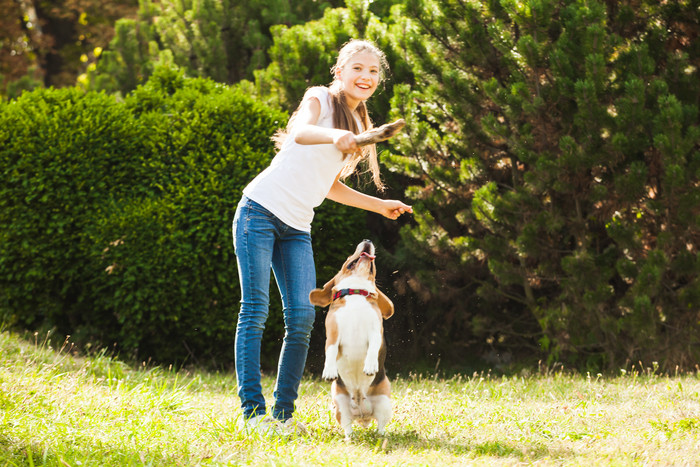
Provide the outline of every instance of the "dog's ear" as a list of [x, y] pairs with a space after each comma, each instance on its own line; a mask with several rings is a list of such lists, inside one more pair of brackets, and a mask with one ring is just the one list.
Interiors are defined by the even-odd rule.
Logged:
[[309, 297], [311, 304], [322, 307], [326, 307], [331, 303], [332, 293], [332, 289], [335, 284], [335, 277], [325, 284], [323, 288], [316, 288], [310, 292]]
[[390, 318], [394, 313], [394, 306], [392, 301], [381, 291], [377, 290], [378, 294], [377, 301], [378, 299], [378, 305], [383, 318], [386, 319]]

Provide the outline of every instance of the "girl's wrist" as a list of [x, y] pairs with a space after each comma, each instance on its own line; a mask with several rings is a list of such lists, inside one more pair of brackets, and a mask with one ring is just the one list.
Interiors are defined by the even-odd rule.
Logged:
[[387, 211], [389, 210], [389, 204], [388, 200], [383, 199], [379, 198], [375, 198], [378, 200], [377, 210], [374, 212], [378, 212], [377, 213], [385, 216]]

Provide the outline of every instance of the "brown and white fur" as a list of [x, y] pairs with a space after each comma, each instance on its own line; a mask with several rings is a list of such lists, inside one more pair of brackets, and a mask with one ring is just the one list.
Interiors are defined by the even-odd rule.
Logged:
[[[325, 363], [322, 375], [324, 379], [334, 379], [331, 389], [332, 399], [336, 418], [344, 431], [346, 440], [351, 438], [353, 421], [357, 421], [365, 427], [371, 419], [377, 419], [377, 430], [380, 435], [384, 434], [386, 424], [391, 420], [392, 408], [390, 397], [390, 383], [385, 373], [384, 365], [386, 354], [382, 319], [387, 319], [393, 315], [394, 307], [390, 299], [375, 286], [376, 268], [374, 262], [375, 249], [371, 241], [365, 239], [348, 258], [338, 273], [321, 289], [314, 289], [310, 294], [310, 301], [315, 305], [324, 307], [330, 304], [325, 323], [326, 329]], [[337, 297], [338, 293], [350, 290], [351, 294]], [[365, 291], [367, 296], [359, 294], [358, 291]]]

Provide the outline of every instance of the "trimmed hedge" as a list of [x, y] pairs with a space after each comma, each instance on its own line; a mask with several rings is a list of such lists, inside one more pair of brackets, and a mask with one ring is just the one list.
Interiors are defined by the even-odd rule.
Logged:
[[[269, 136], [286, 122], [286, 115], [252, 100], [241, 91], [203, 79], [187, 79], [178, 71], [161, 67], [148, 82], [121, 101], [102, 93], [83, 93], [75, 89], [35, 91], [0, 107], [0, 161], [5, 182], [0, 190], [0, 287], [0, 312], [5, 322], [31, 329], [50, 326], [80, 342], [112, 346], [134, 358], [165, 362], [228, 365], [232, 360], [236, 317], [240, 298], [235, 258], [231, 237], [231, 223], [243, 186], [268, 164], [275, 151]], [[313, 234], [319, 281], [345, 258], [349, 249], [366, 234], [363, 212], [337, 205], [320, 209]], [[283, 332], [280, 304], [274, 286], [263, 357], [265, 366], [273, 366]]]
[[2, 290], [0, 305], [6, 320], [32, 329], [49, 322], [67, 329], [80, 325], [83, 316], [92, 312], [86, 281], [96, 270], [84, 232], [110, 201], [124, 198], [136, 187], [148, 188], [148, 174], [140, 159], [144, 153], [143, 132], [125, 106], [105, 94], [85, 94], [76, 89], [39, 89], [0, 107], [0, 159], [2, 178], [0, 194], [0, 284]]

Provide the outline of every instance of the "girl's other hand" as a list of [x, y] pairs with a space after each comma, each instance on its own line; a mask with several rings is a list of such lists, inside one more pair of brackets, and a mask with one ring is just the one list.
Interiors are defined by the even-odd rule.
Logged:
[[344, 153], [353, 153], [359, 150], [355, 139], [355, 135], [351, 131], [339, 130], [333, 138], [333, 143], [337, 149]]
[[413, 213], [412, 207], [400, 201], [396, 200], [383, 200], [382, 207], [380, 214], [381, 214], [390, 219], [395, 220], [401, 215], [405, 213]]

